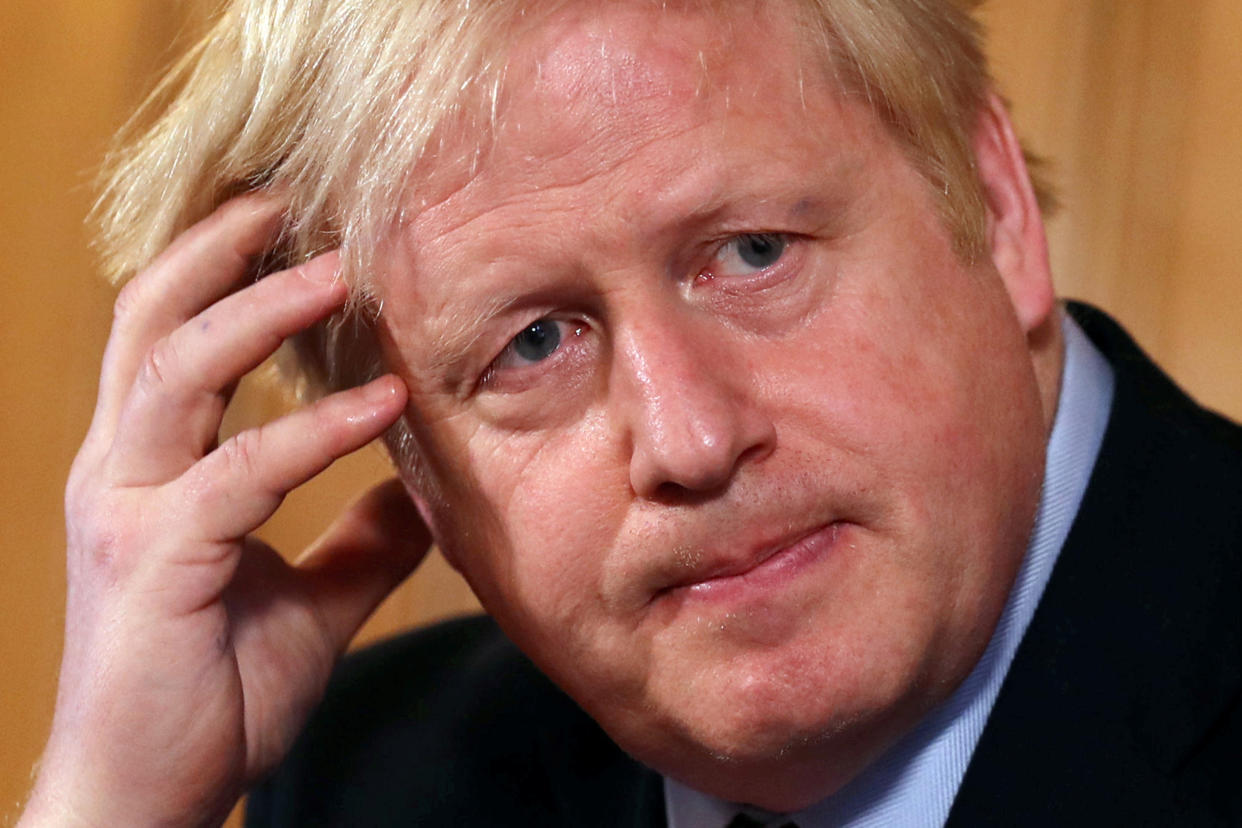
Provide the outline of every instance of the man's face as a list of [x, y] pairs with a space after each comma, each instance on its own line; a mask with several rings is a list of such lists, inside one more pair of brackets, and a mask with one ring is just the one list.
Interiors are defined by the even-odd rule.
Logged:
[[618, 4], [593, 4], [523, 40], [513, 55], [494, 146], [474, 173], [436, 191], [403, 228], [378, 286], [390, 356], [411, 386], [411, 415], [430, 482], [419, 492], [443, 547], [508, 634], [627, 749], [658, 769], [730, 798], [789, 808], [831, 792], [962, 680], [987, 642], [1026, 543], [1040, 483], [1046, 423], [1026, 339], [992, 260], [963, 264], [923, 182], [863, 102], [837, 93], [791, 32], [760, 16], [728, 21]]

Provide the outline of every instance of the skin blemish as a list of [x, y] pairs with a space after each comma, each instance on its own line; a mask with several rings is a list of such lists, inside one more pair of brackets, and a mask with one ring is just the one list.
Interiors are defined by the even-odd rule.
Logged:
[[678, 546], [673, 551], [673, 556], [677, 566], [686, 570], [691, 570], [695, 568], [703, 558], [703, 554], [702, 550], [696, 547], [688, 546]]

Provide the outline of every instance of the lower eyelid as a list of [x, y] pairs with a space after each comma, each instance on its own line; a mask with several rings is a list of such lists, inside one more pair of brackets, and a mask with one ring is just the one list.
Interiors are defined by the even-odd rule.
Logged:
[[493, 390], [505, 392], [501, 386], [506, 383], [506, 377], [511, 377], [516, 380], [518, 374], [530, 374], [534, 379], [529, 382], [523, 379], [520, 384], [528, 386], [539, 379], [537, 375], [551, 370], [553, 365], [566, 358], [567, 354], [590, 331], [590, 325], [583, 320], [575, 319], [558, 319], [553, 317], [549, 319], [564, 327], [565, 331], [557, 348], [544, 359], [532, 362], [521, 361], [511, 365], [500, 364], [506, 355], [513, 353], [514, 346], [512, 340], [488, 367], [477, 383], [478, 390]]
[[781, 236], [785, 241], [785, 247], [780, 257], [770, 265], [752, 271], [746, 274], [720, 277], [721, 275], [708, 270], [701, 273], [695, 278], [696, 283], [716, 284], [719, 278], [719, 289], [729, 292], [736, 290], [744, 291], [748, 287], [762, 287], [764, 282], [779, 278], [790, 268], [796, 266], [803, 253], [803, 238], [795, 235], [787, 234], [768, 234]]

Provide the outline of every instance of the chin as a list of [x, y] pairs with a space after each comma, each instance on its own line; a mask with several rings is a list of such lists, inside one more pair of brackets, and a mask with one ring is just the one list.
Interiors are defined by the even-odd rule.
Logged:
[[688, 714], [648, 721], [639, 731], [619, 735], [618, 742], [642, 761], [696, 789], [730, 801], [743, 802], [777, 812], [797, 811], [834, 794], [884, 751], [925, 711], [916, 691], [880, 693], [861, 705], [855, 696], [851, 704], [838, 706], [833, 699], [851, 697], [822, 691], [832, 683], [809, 679], [802, 688], [769, 673], [729, 686], [717, 696], [690, 700]]

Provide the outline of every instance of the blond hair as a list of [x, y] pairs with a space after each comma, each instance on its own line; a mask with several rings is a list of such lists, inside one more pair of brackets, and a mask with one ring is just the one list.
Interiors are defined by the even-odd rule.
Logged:
[[[230, 0], [207, 33], [164, 77], [122, 137], [109, 161], [97, 214], [105, 270], [118, 283], [142, 268], [178, 234], [240, 191], [276, 187], [289, 197], [288, 227], [266, 267], [286, 266], [335, 247], [342, 252], [342, 272], [355, 291], [350, 308], [296, 339], [296, 380], [304, 393], [319, 394], [355, 385], [383, 372], [371, 331], [374, 314], [367, 279], [375, 245], [400, 219], [417, 169], [446, 164], [472, 164], [479, 155], [446, 158], [464, 135], [487, 134], [503, 82], [506, 51], [519, 34], [571, 0], [393, 0]], [[844, 89], [866, 99], [927, 181], [959, 252], [968, 259], [983, 251], [985, 220], [984, 196], [971, 149], [974, 127], [991, 88], [978, 27], [970, 13], [981, 0], [789, 0], [810, 40]], [[409, 432], [403, 427], [390, 440], [399, 462], [411, 459]]]

